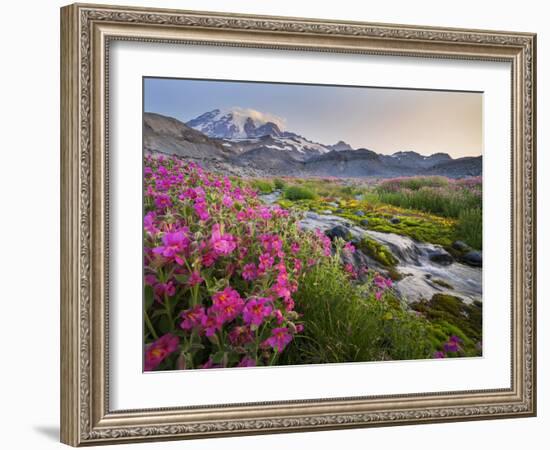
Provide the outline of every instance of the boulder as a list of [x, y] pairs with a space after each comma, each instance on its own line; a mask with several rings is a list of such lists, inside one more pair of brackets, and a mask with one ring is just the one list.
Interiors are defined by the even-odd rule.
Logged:
[[336, 214], [340, 214], [344, 213], [344, 210], [339, 208], [340, 209], [337, 209], [333, 212]]
[[355, 214], [356, 216], [361, 217], [365, 216], [365, 213], [362, 211], [356, 211]]
[[332, 215], [332, 211], [330, 210], [324, 210], [320, 213], [327, 215]]
[[454, 249], [461, 252], [467, 252], [471, 250], [471, 247], [463, 241], [457, 240], [452, 243], [453, 250]]
[[365, 227], [369, 225], [369, 221], [368, 219], [364, 219], [360, 221], [360, 225]]
[[465, 263], [471, 266], [477, 267], [481, 267], [482, 265], [482, 252], [473, 250], [467, 252], [462, 258]]
[[333, 207], [334, 208], [338, 208], [339, 206], [339, 204], [335, 202], [330, 202], [326, 204], [328, 205], [327, 206]]
[[430, 252], [428, 256], [431, 261], [441, 265], [449, 265], [453, 263], [454, 261], [453, 257], [447, 252], [445, 250], [441, 249], [437, 249]]
[[401, 220], [399, 218], [395, 217], [394, 217], [390, 219], [390, 223], [395, 224], [401, 223], [400, 222]]
[[350, 234], [349, 230], [345, 227], [341, 225], [337, 225], [325, 231], [325, 235], [329, 237], [332, 241], [333, 240], [337, 238], [340, 238], [344, 240], [348, 240], [350, 236]]

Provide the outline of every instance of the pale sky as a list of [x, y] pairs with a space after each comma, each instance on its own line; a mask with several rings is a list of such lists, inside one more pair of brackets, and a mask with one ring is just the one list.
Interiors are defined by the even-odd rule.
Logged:
[[435, 91], [313, 85], [151, 78], [144, 78], [144, 111], [157, 113], [173, 117], [185, 122], [214, 109], [227, 109], [236, 107], [254, 110], [280, 119], [284, 129], [298, 133], [311, 140], [325, 144], [334, 144], [341, 139], [355, 148], [367, 148], [383, 154], [412, 150], [424, 155], [440, 152], [449, 153], [453, 158], [481, 155], [483, 142], [482, 133], [482, 92]]

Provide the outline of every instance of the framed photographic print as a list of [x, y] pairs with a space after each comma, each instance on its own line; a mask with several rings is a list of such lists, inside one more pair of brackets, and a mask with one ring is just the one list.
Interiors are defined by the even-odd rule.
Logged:
[[99, 444], [528, 416], [536, 414], [535, 354], [535, 137], [536, 35], [528, 33], [457, 29], [75, 4], [61, 9], [62, 319], [61, 440], [73, 446]]

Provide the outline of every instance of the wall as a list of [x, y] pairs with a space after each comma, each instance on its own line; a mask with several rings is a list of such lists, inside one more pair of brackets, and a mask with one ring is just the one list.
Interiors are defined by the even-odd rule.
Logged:
[[[2, 429], [0, 440], [6, 448], [61, 448], [58, 442], [59, 391], [58, 386], [59, 266], [59, 11], [62, 1], [26, 1], [3, 4], [2, 43], [3, 59], [0, 88], [3, 153], [0, 175], [2, 189], [1, 238], [3, 244], [1, 258], [2, 289], [0, 295], [3, 304], [0, 331], [3, 344], [1, 398]], [[550, 118], [550, 98], [546, 81], [550, 75], [550, 64], [546, 56], [550, 49], [550, 32], [546, 31], [549, 16], [544, 9], [545, 2], [476, 1], [464, 0], [460, 2], [410, 1], [361, 2], [349, 0], [335, 2], [222, 0], [142, 1], [134, 0], [128, 4], [136, 5], [370, 21], [538, 32], [539, 182], [539, 230], [548, 229], [549, 210], [542, 194], [550, 188], [549, 177], [544, 177], [544, 169], [548, 167], [548, 135], [544, 127]], [[548, 411], [549, 397], [547, 377], [543, 375], [548, 368], [548, 329], [539, 325], [539, 414], [537, 418], [342, 431], [152, 444], [143, 444], [140, 449], [174, 448], [205, 449], [221, 446], [230, 449], [320, 448], [345, 447], [448, 449], [480, 448], [484, 445], [505, 449], [522, 447], [543, 448], [540, 438], [548, 433], [550, 422]], [[549, 308], [545, 301], [549, 292], [543, 281], [549, 265], [542, 257], [548, 249], [549, 239], [542, 230], [539, 237], [539, 324], [548, 318]]]

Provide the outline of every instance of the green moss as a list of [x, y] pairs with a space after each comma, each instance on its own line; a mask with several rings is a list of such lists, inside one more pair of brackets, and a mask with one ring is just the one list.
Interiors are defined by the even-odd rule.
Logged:
[[461, 299], [455, 296], [444, 294], [435, 294], [431, 300], [417, 302], [410, 305], [412, 309], [423, 314], [431, 324], [432, 342], [437, 343], [436, 347], [442, 349], [444, 344], [450, 336], [456, 335], [463, 341], [462, 346], [466, 356], [477, 356], [481, 353], [476, 344], [482, 340], [482, 306], [481, 302], [475, 302], [468, 304]]
[[368, 237], [364, 237], [357, 245], [358, 249], [362, 251], [365, 255], [369, 256], [381, 264], [385, 267], [395, 267], [398, 262], [397, 258], [394, 256], [387, 246], [379, 243]]
[[443, 280], [439, 279], [434, 279], [431, 281], [435, 284], [440, 286], [444, 288], [453, 290], [454, 288], [453, 286]]

